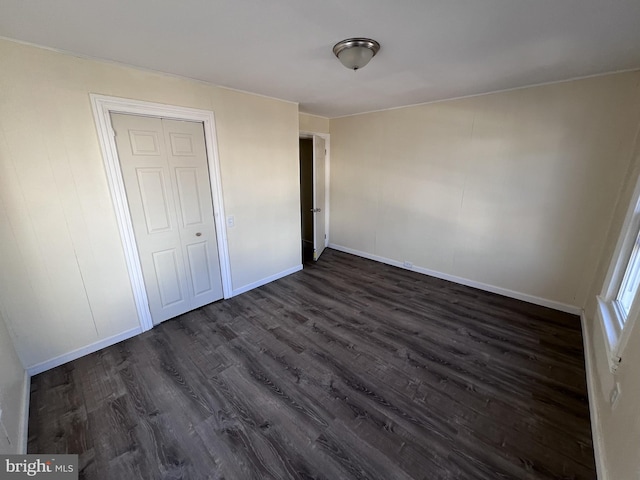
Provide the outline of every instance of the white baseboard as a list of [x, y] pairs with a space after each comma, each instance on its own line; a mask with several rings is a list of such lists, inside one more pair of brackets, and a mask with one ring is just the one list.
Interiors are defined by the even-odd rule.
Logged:
[[[137, 327], [86, 346], [31, 366], [26, 369], [29, 376], [33, 376], [99, 350], [142, 333], [141, 327]], [[302, 263], [296, 266], [239, 288], [232, 291], [232, 296], [235, 296], [302, 270]]]
[[22, 398], [22, 410], [20, 413], [20, 430], [18, 438], [18, 454], [27, 454], [28, 434], [29, 413], [30, 399], [30, 374], [25, 370], [24, 374]]
[[302, 263], [296, 266], [286, 270], [280, 272], [255, 282], [248, 284], [233, 290], [232, 293], [232, 297], [241, 294], [269, 283], [299, 271], [303, 268]]
[[596, 468], [597, 480], [608, 480], [608, 476], [605, 466], [604, 449], [602, 445], [602, 440], [600, 423], [596, 400], [595, 371], [595, 366], [592, 364], [593, 358], [591, 354], [591, 339], [586, 325], [587, 321], [584, 311], [580, 314], [583, 337], [583, 347], [585, 359], [586, 378], [587, 384], [589, 404], [592, 438]]
[[402, 262], [360, 251], [339, 245], [330, 243], [329, 248], [383, 263], [408, 270], [460, 284], [523, 301], [534, 304], [577, 315], [581, 315], [582, 309], [579, 307], [511, 290], [455, 276], [440, 272], [417, 266], [409, 268], [405, 267]]
[[122, 341], [142, 333], [141, 327], [137, 327], [118, 334], [98, 341], [91, 344], [72, 351], [37, 364], [31, 366], [27, 368], [27, 373], [31, 376], [33, 376], [71, 361]]

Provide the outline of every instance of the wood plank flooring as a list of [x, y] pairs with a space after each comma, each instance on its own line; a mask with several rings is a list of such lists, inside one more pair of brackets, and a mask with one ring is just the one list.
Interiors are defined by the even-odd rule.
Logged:
[[151, 331], [32, 378], [29, 441], [29, 453], [79, 453], [82, 478], [91, 479], [515, 479], [595, 479], [580, 323], [577, 317], [329, 250], [317, 264], [308, 264], [303, 271], [234, 298], [218, 302], [166, 322]]

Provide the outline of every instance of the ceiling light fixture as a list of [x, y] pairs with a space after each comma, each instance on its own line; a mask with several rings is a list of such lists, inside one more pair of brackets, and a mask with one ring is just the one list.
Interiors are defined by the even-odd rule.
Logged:
[[367, 65], [371, 59], [380, 50], [380, 44], [374, 40], [366, 38], [350, 38], [337, 43], [333, 48], [333, 52], [344, 66], [355, 71]]

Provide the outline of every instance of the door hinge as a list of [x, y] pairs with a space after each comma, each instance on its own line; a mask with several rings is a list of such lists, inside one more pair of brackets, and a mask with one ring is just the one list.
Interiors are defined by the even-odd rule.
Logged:
[[111, 133], [112, 137], [115, 137], [113, 138], [117, 137], [117, 135], [116, 131], [112, 128], [111, 129]]

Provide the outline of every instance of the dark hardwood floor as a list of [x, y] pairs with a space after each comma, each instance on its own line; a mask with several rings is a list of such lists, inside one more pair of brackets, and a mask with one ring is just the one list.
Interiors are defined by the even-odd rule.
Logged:
[[29, 453], [80, 453], [81, 479], [264, 479], [273, 478], [334, 479], [595, 479], [580, 323], [577, 317], [329, 250], [317, 264], [307, 264], [303, 271], [234, 298], [218, 302], [166, 322], [151, 331], [32, 378], [29, 442]]

